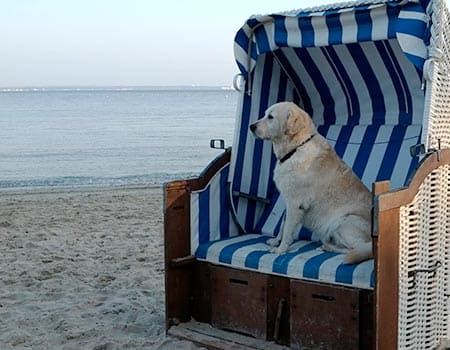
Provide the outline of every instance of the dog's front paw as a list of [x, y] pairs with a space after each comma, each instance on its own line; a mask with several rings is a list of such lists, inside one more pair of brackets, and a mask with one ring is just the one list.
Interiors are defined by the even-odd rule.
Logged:
[[280, 241], [278, 238], [270, 238], [272, 239], [268, 239], [266, 243], [270, 246], [273, 247], [277, 247], [279, 245]]
[[270, 251], [271, 253], [278, 254], [282, 254], [286, 253], [287, 249], [283, 247], [273, 247]]

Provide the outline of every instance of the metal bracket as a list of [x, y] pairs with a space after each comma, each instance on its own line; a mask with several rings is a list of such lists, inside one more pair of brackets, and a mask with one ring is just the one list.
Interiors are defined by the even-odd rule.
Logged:
[[419, 273], [428, 273], [432, 274], [432, 277], [435, 277], [437, 271], [442, 265], [443, 264], [439, 261], [436, 261], [435, 266], [429, 269], [418, 269], [408, 272], [408, 277], [413, 277], [413, 287], [417, 286], [416, 285], [416, 275]]
[[225, 141], [222, 139], [211, 139], [210, 142], [210, 148], [215, 149], [220, 149], [225, 150]]
[[441, 139], [438, 139], [438, 145], [437, 149], [435, 148], [429, 148], [426, 152], [424, 144], [417, 144], [410, 147], [410, 153], [411, 157], [415, 157], [420, 156], [422, 155], [427, 156], [434, 153], [437, 153], [437, 160], [440, 161], [441, 149]]

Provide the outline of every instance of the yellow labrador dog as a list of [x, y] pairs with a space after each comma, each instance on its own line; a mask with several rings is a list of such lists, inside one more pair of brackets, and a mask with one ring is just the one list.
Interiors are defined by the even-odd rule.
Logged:
[[312, 239], [323, 243], [322, 250], [346, 254], [343, 262], [352, 264], [372, 258], [372, 247], [370, 231], [371, 213], [371, 194], [349, 167], [340, 159], [324, 137], [317, 133], [315, 126], [307, 113], [291, 102], [282, 102], [271, 106], [267, 109], [264, 117], [250, 126], [250, 130], [259, 138], [272, 141], [274, 152], [278, 160], [274, 172], [274, 180], [286, 204], [286, 218], [280, 234], [275, 238], [268, 241], [274, 253], [285, 253], [292, 243], [294, 234], [303, 225], [312, 231]]

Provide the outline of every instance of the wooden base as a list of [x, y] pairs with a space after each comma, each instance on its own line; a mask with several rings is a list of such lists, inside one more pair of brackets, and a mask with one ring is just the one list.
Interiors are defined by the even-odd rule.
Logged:
[[199, 345], [207, 348], [211, 350], [289, 350], [290, 348], [273, 343], [257, 339], [247, 336], [218, 329], [207, 324], [193, 321], [170, 327], [168, 334], [177, 338], [191, 341]]

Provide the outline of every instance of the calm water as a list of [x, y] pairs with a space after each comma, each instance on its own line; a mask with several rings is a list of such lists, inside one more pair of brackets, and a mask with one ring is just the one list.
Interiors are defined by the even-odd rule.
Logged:
[[161, 183], [170, 180], [198, 174], [221, 151], [209, 149], [209, 139], [222, 138], [231, 146], [237, 100], [237, 92], [211, 88], [184, 88], [174, 89], [150, 88], [145, 89], [118, 89], [31, 91], [0, 91], [0, 188], [19, 187], [142, 184]]

